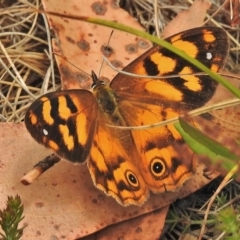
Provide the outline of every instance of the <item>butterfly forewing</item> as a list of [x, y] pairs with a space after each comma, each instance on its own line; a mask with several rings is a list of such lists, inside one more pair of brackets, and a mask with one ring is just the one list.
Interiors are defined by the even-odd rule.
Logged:
[[[187, 61], [170, 51], [159, 46], [155, 46], [142, 55], [127, 66], [124, 71], [141, 75], [158, 76], [169, 76], [179, 74], [186, 74], [179, 77], [175, 77], [156, 80], [157, 79], [131, 77], [118, 73], [111, 83], [111, 88], [116, 91], [120, 98], [127, 99], [138, 97], [140, 102], [148, 102], [159, 105], [170, 106], [180, 110], [190, 110], [204, 105], [213, 95], [218, 84], [208, 76], [204, 75], [199, 76], [193, 74], [200, 72], [197, 68]], [[213, 71], [217, 72], [222, 68], [226, 60], [229, 48], [228, 39], [224, 30], [214, 27], [199, 28], [191, 29], [168, 38], [166, 40], [192, 57], [198, 60]]]
[[89, 154], [92, 143], [92, 140], [95, 129], [95, 123], [97, 112], [97, 105], [96, 100], [93, 96], [92, 93], [86, 90], [68, 90], [66, 91], [54, 92], [45, 94], [34, 102], [27, 111], [25, 117], [25, 124], [32, 137], [40, 143], [56, 152], [58, 155], [73, 162], [81, 162], [85, 161]]

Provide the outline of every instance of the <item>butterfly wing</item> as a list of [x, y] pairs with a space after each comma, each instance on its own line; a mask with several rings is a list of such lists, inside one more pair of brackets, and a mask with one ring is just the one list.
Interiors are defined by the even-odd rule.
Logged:
[[106, 126], [107, 122], [102, 112], [99, 112], [97, 123], [96, 132], [90, 154], [90, 157], [88, 161], [88, 167], [95, 185], [107, 194], [113, 197], [121, 204], [125, 206], [130, 205], [141, 205], [149, 198], [149, 190], [138, 168], [132, 159], [139, 159], [139, 156], [134, 145], [131, 134], [127, 131], [120, 131], [115, 128], [112, 129]]
[[[167, 124], [169, 125], [143, 130], [133, 129], [131, 132], [139, 157], [131, 159], [135, 166], [138, 166], [139, 171], [150, 190], [155, 193], [159, 193], [167, 191], [175, 191], [180, 188], [185, 181], [195, 173], [196, 167], [196, 162], [192, 152], [183, 141], [182, 137], [172, 124]], [[135, 126], [148, 125], [154, 122], [160, 122], [178, 116], [178, 112], [173, 109], [155, 105], [147, 104], [131, 101], [124, 101], [124, 100], [119, 103], [121, 113], [126, 121], [128, 126]]]
[[81, 162], [85, 161], [89, 154], [92, 143], [92, 140], [95, 129], [95, 120], [97, 113], [97, 103], [92, 93], [86, 90], [71, 90], [48, 93], [42, 96], [33, 103], [27, 111], [25, 117], [25, 123], [26, 127], [34, 139], [46, 147], [51, 149], [60, 156], [73, 162]]
[[[204, 75], [198, 76], [192, 74], [200, 71], [197, 68], [187, 61], [170, 51], [159, 46], [155, 46], [142, 55], [124, 68], [124, 71], [140, 75], [161, 76], [169, 76], [179, 74], [186, 74], [179, 77], [174, 77], [163, 79], [158, 79], [130, 77], [122, 74], [117, 74], [111, 83], [111, 88], [117, 92], [123, 99], [134, 99], [137, 97], [140, 102], [147, 102], [174, 107], [179, 110], [190, 110], [202, 106], [212, 97], [217, 86], [217, 82], [213, 80], [208, 76]], [[215, 72], [219, 71], [224, 65], [229, 48], [228, 38], [224, 30], [214, 27], [205, 27], [192, 29], [183, 32], [166, 39], [169, 42], [173, 45], [199, 61]]]
[[[204, 105], [213, 95], [218, 84], [207, 76], [194, 76], [193, 73], [199, 72], [193, 65], [169, 51], [158, 46], [155, 46], [126, 67], [123, 71], [144, 75], [157, 75], [164, 76], [180, 74], [190, 74], [172, 78], [158, 79], [131, 77], [125, 75], [119, 74], [114, 78], [110, 85], [116, 97], [118, 104], [118, 110], [123, 117], [127, 126], [136, 126], [147, 125], [163, 121], [175, 117], [184, 112]], [[149, 188], [154, 192], [174, 191], [180, 187], [195, 171], [196, 165], [196, 161], [192, 153], [184, 143], [181, 136], [175, 128], [173, 124], [169, 124], [163, 127], [151, 128], [144, 130], [132, 130], [131, 133], [137, 150], [139, 154], [138, 161], [131, 159], [135, 163]], [[194, 29], [180, 33], [167, 39], [171, 43], [202, 63], [214, 71], [220, 70], [224, 64], [228, 51], [228, 42], [227, 37], [224, 31], [220, 29], [211, 27]]]

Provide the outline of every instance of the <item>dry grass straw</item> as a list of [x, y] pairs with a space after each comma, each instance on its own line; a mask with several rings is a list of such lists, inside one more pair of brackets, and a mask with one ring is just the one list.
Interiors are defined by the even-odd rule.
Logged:
[[[53, 73], [51, 49], [51, 40], [50, 33], [45, 16], [40, 16], [36, 13], [25, 13], [21, 11], [21, 7], [38, 8], [40, 7], [40, 0], [35, 0], [31, 1], [16, 1], [13, 5], [4, 8], [9, 8], [9, 14], [2, 15], [0, 19], [0, 66], [0, 121], [12, 121], [19, 122], [23, 120], [26, 108], [29, 106], [29, 102], [38, 96], [42, 94], [48, 89], [52, 87], [54, 80]], [[10, 12], [11, 8], [19, 8], [19, 13], [12, 15]]]

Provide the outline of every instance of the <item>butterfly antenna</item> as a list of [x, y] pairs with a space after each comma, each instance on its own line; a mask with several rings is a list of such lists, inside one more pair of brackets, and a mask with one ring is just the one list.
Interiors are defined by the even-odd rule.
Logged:
[[[110, 40], [113, 34], [114, 30], [111, 31], [106, 47], [105, 45], [104, 47], [104, 51], [103, 55], [109, 55], [107, 53], [107, 52], [111, 52], [112, 50], [110, 46], [109, 47], [110, 43]], [[103, 58], [100, 68], [98, 76], [99, 75], [100, 76], [102, 68], [103, 68], [104, 60]], [[106, 51], [106, 54], [105, 53]]]
[[92, 76], [92, 80], [93, 82], [92, 87], [98, 85], [96, 84], [100, 81], [99, 80], [97, 76], [93, 70], [92, 70], [91, 74]]
[[91, 75], [78, 67], [72, 63], [65, 57], [62, 56], [58, 54], [53, 52], [53, 54], [61, 58], [62, 58], [71, 65], [77, 69], [84, 73], [90, 77], [91, 77]]

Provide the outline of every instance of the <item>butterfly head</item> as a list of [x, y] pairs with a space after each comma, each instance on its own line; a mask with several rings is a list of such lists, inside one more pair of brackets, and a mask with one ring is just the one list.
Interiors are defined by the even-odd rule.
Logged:
[[99, 86], [105, 85], [105, 82], [100, 80], [97, 76], [93, 70], [92, 73], [92, 80], [93, 82], [91, 87], [93, 90]]

